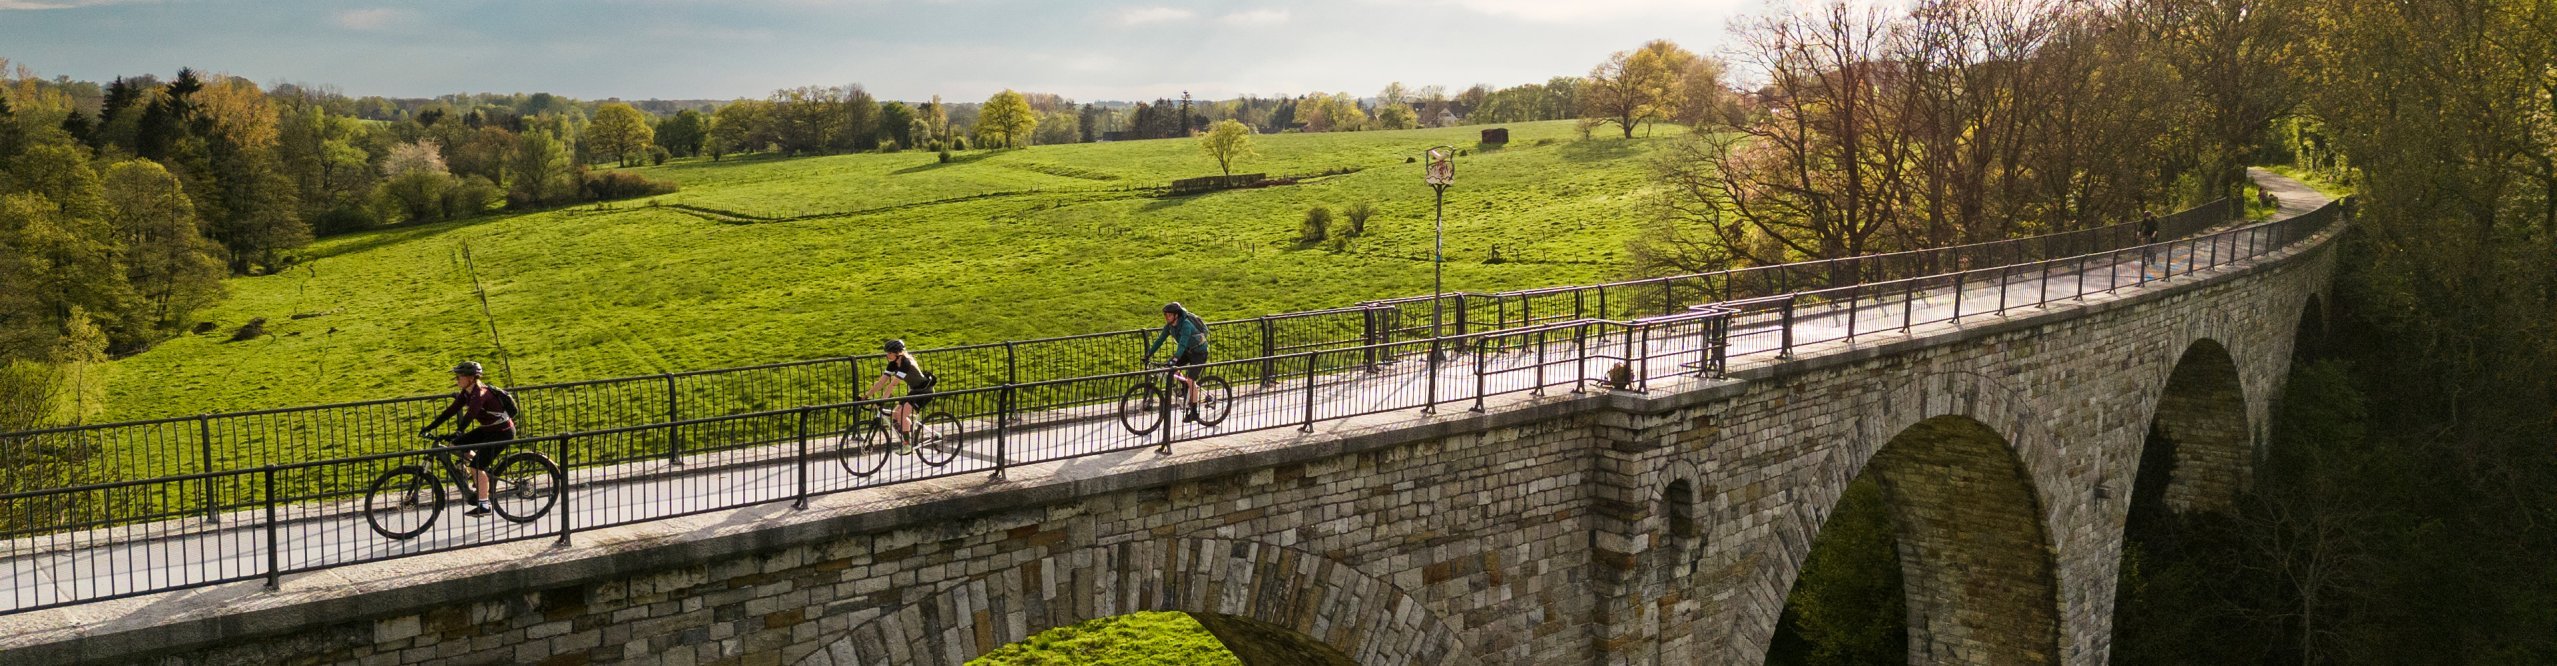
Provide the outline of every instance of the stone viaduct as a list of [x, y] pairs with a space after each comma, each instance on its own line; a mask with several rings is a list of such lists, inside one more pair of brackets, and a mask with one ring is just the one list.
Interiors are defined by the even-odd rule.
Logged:
[[[174, 663], [734, 663], [845, 666], [957, 664], [1045, 629], [1137, 610], [1189, 611], [1252, 664], [1757, 664], [1763, 659], [1798, 569], [1845, 486], [1863, 475], [1883, 487], [1904, 573], [1913, 663], [2102, 664], [2108, 655], [2116, 576], [2130, 498], [2149, 491], [2184, 509], [2224, 507], [2247, 480], [2301, 331], [2315, 332], [2337, 245], [2333, 230], [2274, 256], [2141, 289], [1802, 350], [1794, 358], [1738, 364], [1727, 379], [1656, 386], [1650, 393], [1565, 393], [1495, 402], [1489, 412], [1393, 413], [1188, 444], [1169, 456], [1143, 451], [1016, 469], [1007, 479], [959, 478], [832, 496], [803, 509], [763, 506], [581, 534], [573, 545], [516, 543], [287, 577], [280, 591], [246, 583], [7, 616], [0, 662], [151, 661]], [[2174, 465], [2162, 489], [2133, 487], [2152, 429]]]

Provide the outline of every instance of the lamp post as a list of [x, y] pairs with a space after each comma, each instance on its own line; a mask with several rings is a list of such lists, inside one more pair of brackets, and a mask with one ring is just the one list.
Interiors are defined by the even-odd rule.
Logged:
[[[1443, 336], [1444, 285], [1443, 278], [1444, 193], [1452, 183], [1454, 150], [1451, 146], [1441, 145], [1426, 149], [1424, 156], [1424, 182], [1434, 190], [1433, 286], [1432, 338]], [[1434, 364], [1440, 360], [1438, 345], [1433, 344], [1431, 360]]]

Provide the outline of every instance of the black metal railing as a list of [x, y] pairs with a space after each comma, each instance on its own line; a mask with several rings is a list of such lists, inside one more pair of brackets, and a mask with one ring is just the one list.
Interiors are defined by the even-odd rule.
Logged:
[[[1452, 293], [1373, 301], [1343, 308], [1274, 315], [1214, 323], [1216, 348], [1267, 360], [1304, 351], [1362, 348], [1361, 359], [1328, 358], [1326, 371], [1378, 365], [1398, 358], [1386, 343], [1517, 329], [1577, 319], [1623, 319], [1673, 314], [1698, 303], [1739, 300], [1829, 286], [1894, 280], [1983, 265], [2005, 265], [2135, 245], [2135, 224], [2121, 224], [2093, 229], [1943, 248], [1587, 285], [1492, 293]], [[62, 452], [40, 457], [60, 466], [26, 478], [69, 479], [71, 485], [236, 471], [304, 461], [397, 452], [412, 448], [414, 429], [444, 405], [444, 395], [400, 398], [0, 433], [0, 456], [15, 451]], [[855, 356], [512, 388], [532, 430], [559, 433], [595, 431], [853, 400], [877, 371], [880, 356]], [[1154, 329], [1129, 330], [920, 350], [917, 356], [950, 387], [1020, 385], [1131, 370]], [[235, 479], [206, 481], [155, 499], [164, 511], [189, 505], [211, 518], [253, 496], [251, 484]], [[2240, 208], [2223, 199], [2160, 219], [2162, 237], [2182, 237], [2231, 219]], [[1055, 385], [1019, 396], [1021, 410], [1094, 405], [1116, 398], [1079, 385]], [[665, 431], [658, 441], [627, 441], [628, 453], [655, 452], [679, 464], [698, 446], [679, 431]], [[1286, 374], [1273, 359], [1236, 378], [1264, 385]], [[1433, 301], [1439, 306], [1440, 329], [1431, 329]]]
[[[1165, 383], [1166, 371], [1150, 370], [1004, 382], [939, 391], [927, 410], [954, 414], [958, 454], [937, 467], [916, 456], [883, 456], [874, 471], [847, 464], [846, 433], [899, 399], [837, 400], [529, 438], [504, 446], [548, 455], [567, 470], [557, 506], [531, 523], [445, 514], [426, 534], [400, 541], [379, 536], [363, 519], [363, 487], [386, 470], [424, 458], [423, 450], [410, 448], [0, 495], [0, 596], [8, 613], [258, 578], [273, 584], [280, 575], [512, 541], [568, 538], [580, 531], [756, 505], [803, 506], [812, 498], [840, 492], [1094, 456], [1151, 455], [1185, 441], [1284, 427], [1310, 431], [1322, 423], [1389, 412], [1455, 405], [1482, 412], [1504, 396], [1562, 390], [1650, 391], [1657, 383], [1716, 378], [1740, 361], [1794, 357], [1807, 347], [2110, 292], [2264, 256], [2333, 227], [2335, 205], [2299, 217], [2146, 246], [2127, 246], [2008, 264], [1957, 261], [1955, 270], [1690, 304], [1632, 318], [1521, 316], [1519, 325], [1455, 334], [1345, 345], [1316, 342], [1332, 335], [1314, 332], [1283, 353], [1211, 363], [1203, 370], [1235, 387], [1225, 419], [1212, 427], [1180, 422], [1163, 406], [1161, 425], [1141, 432], [1123, 425], [1118, 398], [1139, 382]], [[165, 498], [201, 497], [204, 504], [169, 505]], [[1375, 331], [1373, 309], [1363, 311], [1362, 331]]]

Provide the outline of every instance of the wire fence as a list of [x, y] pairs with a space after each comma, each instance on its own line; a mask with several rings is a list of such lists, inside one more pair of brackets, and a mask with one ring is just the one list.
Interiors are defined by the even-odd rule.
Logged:
[[[463, 492], [439, 449], [412, 443], [396, 449], [0, 495], [0, 614], [260, 578], [273, 585], [281, 575], [512, 541], [570, 538], [575, 532], [741, 507], [795, 507], [827, 494], [1097, 456], [1146, 455], [1201, 438], [1288, 428], [1309, 431], [1326, 421], [1404, 410], [1486, 409], [1506, 395], [1600, 388], [1637, 392], [1720, 376], [1737, 362], [1793, 356], [1807, 347], [2136, 287], [2267, 255], [2334, 226], [2338, 209], [2332, 205], [2298, 217], [2146, 246], [2124, 246], [2003, 264], [1954, 254], [1941, 274], [1855, 273], [1893, 277], [1679, 306], [1677, 281], [1609, 286], [1610, 292], [1662, 297], [1664, 312], [1624, 318], [1561, 315], [1556, 290], [1459, 300], [1472, 314], [1493, 303], [1485, 330], [1429, 337], [1400, 333], [1406, 326], [1374, 306], [1262, 320], [1273, 354], [1210, 363], [1200, 370], [1212, 401], [1194, 422], [1181, 416], [1169, 370], [1149, 369], [1059, 377], [1022, 377], [935, 393], [916, 410], [916, 435], [904, 438], [882, 413], [912, 397], [858, 400], [837, 385], [862, 377], [862, 358], [699, 373], [723, 379], [689, 387], [675, 374], [650, 389], [605, 382], [610, 391], [663, 390], [678, 410], [691, 389], [714, 393], [727, 373], [760, 373], [807, 402], [732, 413], [647, 415], [659, 421], [480, 445], [505, 450], [496, 466], [499, 518], [454, 516]], [[215, 433], [282, 438], [294, 428], [351, 428], [329, 417], [287, 410], [249, 415]], [[968, 372], [1019, 372], [1022, 342], [938, 351], [981, 364]], [[1058, 339], [1056, 354], [1134, 343], [1111, 333]], [[383, 401], [331, 413], [388, 419], [411, 401]], [[126, 426], [203, 433], [211, 422], [181, 419]], [[1341, 342], [1346, 317], [1375, 342]], [[1504, 314], [1500, 302], [1521, 303], [1516, 315]]]

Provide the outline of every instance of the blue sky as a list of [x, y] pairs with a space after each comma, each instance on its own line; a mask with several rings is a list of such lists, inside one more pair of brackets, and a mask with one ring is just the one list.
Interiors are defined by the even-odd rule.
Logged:
[[184, 65], [271, 82], [329, 83], [353, 95], [420, 96], [458, 92], [551, 92], [584, 98], [721, 98], [761, 96], [778, 87], [859, 83], [885, 99], [980, 99], [1003, 88], [1056, 93], [1080, 100], [1170, 98], [1185, 89], [1206, 98], [1319, 90], [1371, 95], [1391, 81], [1461, 88], [1475, 82], [1508, 85], [1585, 72], [1607, 54], [1665, 37], [1703, 53], [1719, 51], [1731, 16], [1764, 8], [1755, 0], [1330, 0], [1204, 2], [984, 0], [820, 1], [808, 0], [448, 0], [392, 3], [297, 0], [0, 0], [0, 54], [41, 74], [102, 81], [119, 74], [169, 74]]

